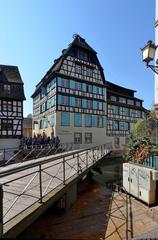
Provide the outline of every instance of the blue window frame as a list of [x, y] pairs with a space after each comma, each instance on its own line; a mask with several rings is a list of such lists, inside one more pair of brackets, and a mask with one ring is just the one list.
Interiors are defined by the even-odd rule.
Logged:
[[86, 99], [82, 99], [82, 108], [87, 108], [87, 100]]
[[58, 95], [58, 105], [62, 105], [62, 95]]
[[75, 107], [76, 105], [75, 97], [70, 97], [70, 105], [71, 107]]
[[93, 109], [98, 109], [98, 106], [97, 101], [94, 100], [93, 103]]
[[59, 76], [57, 79], [58, 83], [58, 86], [61, 87], [62, 85], [62, 80]]
[[103, 128], [106, 128], [106, 116], [103, 116]]
[[92, 124], [92, 120], [91, 122], [92, 118], [91, 115], [85, 114], [85, 127], [91, 127]]
[[75, 89], [75, 81], [71, 80], [70, 81], [70, 87], [71, 89]]
[[77, 127], [82, 127], [82, 114], [75, 113], [74, 116], [74, 126]]
[[61, 126], [70, 126], [70, 113], [66, 112], [61, 112]]
[[93, 93], [97, 94], [97, 87], [95, 86], [93, 86]]
[[97, 115], [92, 115], [92, 127], [97, 127]]
[[82, 84], [82, 91], [86, 91], [85, 92], [87, 91], [87, 84], [83, 83]]

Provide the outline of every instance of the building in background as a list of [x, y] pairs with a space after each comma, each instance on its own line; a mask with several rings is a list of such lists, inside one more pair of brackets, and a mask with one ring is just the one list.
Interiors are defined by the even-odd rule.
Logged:
[[27, 137], [26, 138], [32, 137], [32, 118], [27, 117], [23, 119], [23, 137]]
[[19, 72], [18, 67], [14, 66], [2, 65], [0, 65], [0, 149], [5, 148], [17, 148], [19, 145], [19, 140], [22, 135], [23, 121], [23, 102], [25, 99], [23, 83]]
[[106, 129], [107, 136], [107, 140], [112, 141], [113, 148], [116, 149], [123, 149], [126, 143], [127, 144], [128, 142], [130, 133], [134, 123], [136, 123], [139, 119], [144, 118], [146, 110], [143, 106], [143, 100], [139, 99], [134, 96], [135, 91], [130, 89], [125, 88], [107, 81], [106, 80], [107, 88], [107, 131]]
[[61, 142], [74, 143], [86, 147], [94, 145], [98, 145], [106, 142], [106, 90], [103, 69], [97, 57], [97, 53], [88, 44], [83, 38], [75, 34], [73, 42], [69, 44], [68, 48], [63, 50], [61, 56], [55, 60], [53, 65], [36, 87], [35, 91], [32, 96], [33, 100], [33, 134], [45, 134], [48, 136], [59, 136]]

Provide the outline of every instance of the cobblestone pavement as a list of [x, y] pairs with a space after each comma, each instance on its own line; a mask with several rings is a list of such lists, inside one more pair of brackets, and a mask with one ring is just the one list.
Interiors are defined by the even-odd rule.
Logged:
[[99, 183], [89, 187], [88, 183], [84, 183], [84, 188], [79, 198], [72, 208], [67, 212], [61, 215], [55, 215], [53, 211], [55, 211], [50, 209], [31, 226], [20, 235], [19, 238], [35, 239], [40, 238], [45, 239], [60, 240], [64, 239], [75, 240], [105, 240], [142, 239], [145, 235], [145, 239], [152, 234], [155, 238], [158, 231], [158, 223], [154, 222], [150, 216], [147, 213], [149, 209], [145, 204], [138, 201], [134, 198], [130, 196], [126, 197], [124, 193], [110, 191], [104, 186], [100, 186]]
[[154, 240], [158, 239], [158, 229], [154, 229], [154, 230], [149, 232], [146, 234], [144, 234], [138, 237], [132, 239], [135, 240], [142, 240], [149, 239], [147, 240], [151, 239], [149, 240]]

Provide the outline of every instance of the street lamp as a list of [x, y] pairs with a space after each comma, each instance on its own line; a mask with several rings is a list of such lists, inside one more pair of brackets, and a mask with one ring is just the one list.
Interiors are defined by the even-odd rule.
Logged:
[[[154, 60], [155, 56], [155, 54], [157, 46], [153, 43], [152, 42], [150, 39], [145, 46], [141, 49], [142, 53], [142, 58], [145, 63], [146, 61], [146, 66], [153, 70], [157, 75], [158, 73], [158, 58], [156, 61], [156, 65], [153, 65], [149, 64], [149, 62]], [[154, 106], [156, 118], [156, 142], [158, 145], [158, 104], [154, 105]]]
[[158, 74], [158, 64], [157, 66], [158, 61], [156, 61], [156, 65], [153, 65], [149, 64], [149, 62], [154, 60], [156, 50], [157, 46], [153, 43], [152, 42], [150, 39], [145, 46], [141, 49], [142, 53], [142, 57], [144, 62], [146, 62], [146, 66], [150, 68], [157, 74]]

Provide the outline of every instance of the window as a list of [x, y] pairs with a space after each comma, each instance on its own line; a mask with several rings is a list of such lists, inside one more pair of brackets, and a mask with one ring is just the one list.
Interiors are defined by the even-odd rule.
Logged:
[[119, 148], [120, 142], [120, 141], [119, 137], [115, 137], [114, 140], [114, 144], [115, 148]]
[[92, 143], [92, 133], [85, 133], [85, 143], [88, 144]]
[[69, 88], [69, 81], [66, 79], [62, 79], [61, 84], [62, 87]]
[[11, 120], [6, 119], [2, 119], [1, 122], [1, 130], [4, 131], [12, 131], [13, 127], [13, 121]]
[[75, 67], [75, 73], [78, 74], [82, 74], [82, 66], [78, 64], [76, 64]]
[[75, 103], [76, 107], [77, 107], [81, 108], [82, 102], [81, 98], [75, 98]]
[[74, 133], [74, 144], [82, 144], [82, 133]]
[[98, 102], [98, 109], [101, 110], [103, 109], [103, 105], [102, 102]]
[[50, 97], [52, 98], [48, 99], [47, 104], [47, 109], [48, 109], [55, 105], [54, 97]]
[[78, 57], [79, 59], [87, 61], [88, 59], [88, 54], [85, 52], [78, 50]]
[[113, 131], [114, 130], [118, 130], [118, 121], [114, 120], [113, 119], [112, 126]]
[[46, 102], [44, 103], [40, 106], [40, 112], [42, 113], [46, 111]]
[[94, 100], [93, 103], [93, 109], [97, 109], [98, 108], [97, 104], [98, 106], [97, 101]]
[[71, 107], [75, 107], [76, 105], [75, 97], [70, 97], [70, 105]]
[[43, 98], [46, 94], [46, 89], [47, 88], [43, 87], [41, 89], [41, 98]]
[[76, 89], [75, 86], [75, 81], [71, 80], [70, 81], [70, 88], [72, 89]]
[[128, 99], [127, 102], [127, 104], [132, 105], [134, 105], [134, 100]]
[[95, 86], [93, 86], [93, 93], [96, 94], [97, 94], [97, 87]]
[[92, 100], [87, 100], [87, 108], [90, 109], [92, 108]]
[[117, 99], [116, 96], [112, 96], [111, 94], [110, 99], [111, 101], [115, 101], [116, 103]]
[[13, 105], [12, 107], [12, 102], [10, 101], [8, 101], [8, 111], [12, 111]]
[[92, 123], [91, 122], [92, 118], [91, 115], [85, 114], [85, 127], [91, 127]]
[[69, 97], [64, 95], [58, 95], [58, 105], [69, 105]]
[[82, 99], [82, 108], [87, 108], [87, 100], [86, 99]]
[[91, 68], [86, 67], [86, 76], [93, 77], [93, 69]]
[[101, 128], [103, 127], [103, 124], [102, 119], [103, 121], [102, 117], [103, 116], [98, 116], [98, 127]]
[[92, 127], [97, 127], [97, 115], [92, 115]]
[[126, 98], [120, 97], [119, 98], [119, 102], [121, 103], [125, 103], [126, 105]]
[[7, 111], [7, 101], [2, 101], [2, 109], [3, 111]]
[[65, 112], [61, 112], [61, 126], [70, 126], [70, 113]]
[[86, 83], [82, 83], [82, 91], [85, 91], [86, 93], [87, 89], [87, 84]]
[[79, 82], [75, 82], [75, 90], [77, 90], [81, 91], [82, 89], [82, 84]]
[[4, 84], [4, 92], [8, 94], [10, 94], [11, 90], [11, 86], [6, 84]]
[[111, 113], [115, 115], [119, 114], [119, 108], [116, 106], [111, 105]]
[[75, 113], [74, 116], [74, 126], [77, 127], [82, 127], [82, 114]]
[[136, 106], [141, 106], [141, 102], [140, 101], [136, 101]]

